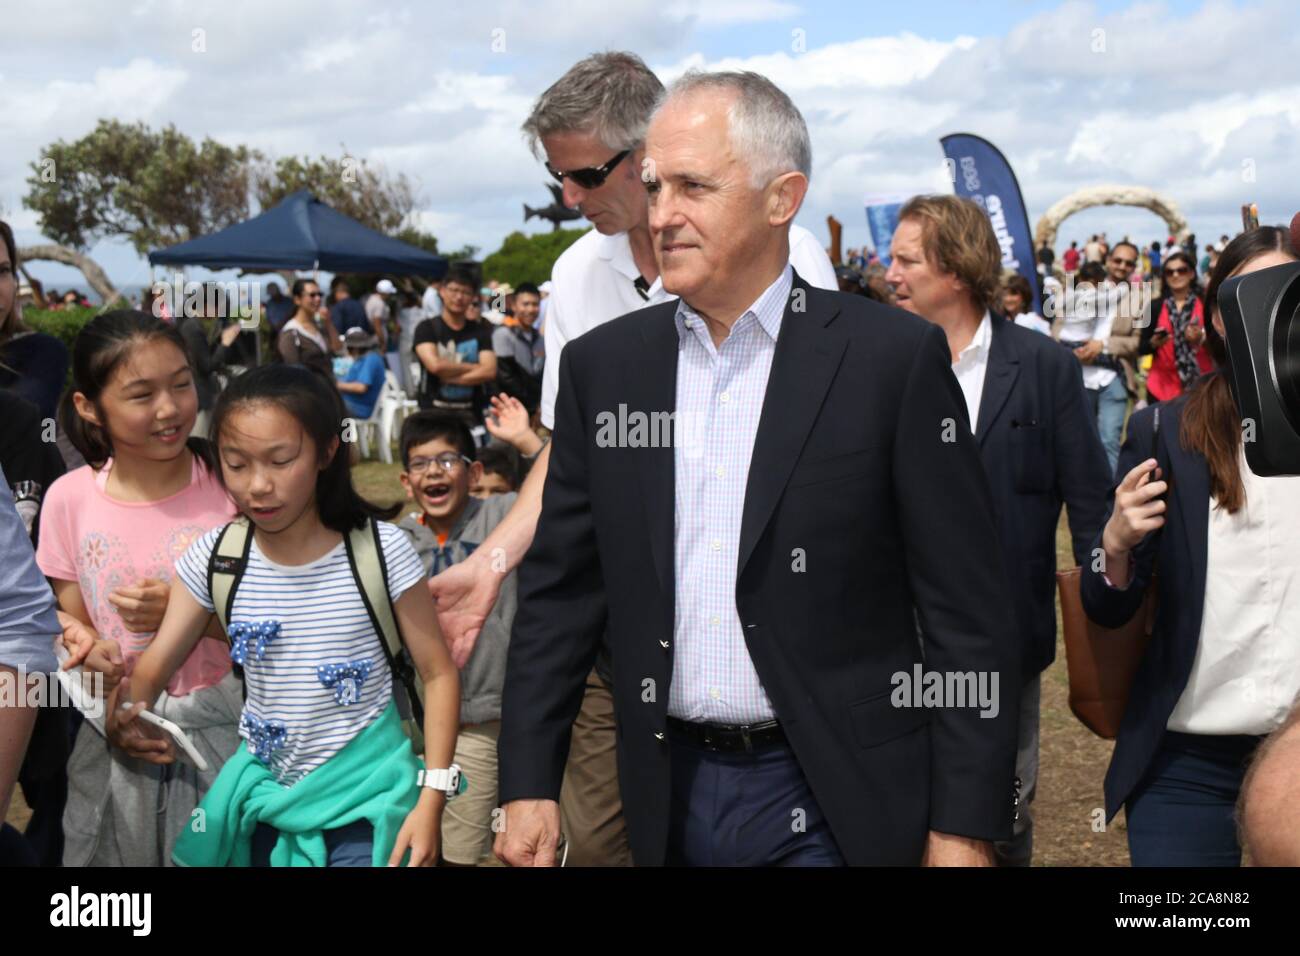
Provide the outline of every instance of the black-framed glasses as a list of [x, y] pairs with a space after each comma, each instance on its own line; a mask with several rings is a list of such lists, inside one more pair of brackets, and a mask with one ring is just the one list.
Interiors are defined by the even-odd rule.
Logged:
[[631, 150], [623, 150], [601, 167], [591, 167], [568, 171], [559, 171], [551, 167], [549, 163], [545, 164], [548, 171], [554, 178], [562, 184], [567, 177], [583, 189], [592, 190], [599, 188], [605, 181], [614, 168], [625, 158], [630, 154]]
[[1112, 257], [1111, 262], [1117, 266], [1121, 267], [1134, 268], [1137, 264], [1136, 260], [1121, 259], [1116, 257]]
[[1189, 274], [1191, 272], [1190, 268], [1183, 266], [1172, 267], [1165, 270], [1165, 274], [1168, 276], [1179, 276]]
[[447, 473], [451, 473], [462, 462], [467, 465], [472, 463], [468, 457], [449, 452], [430, 458], [420, 457], [411, 459], [408, 465], [408, 472], [412, 474], [421, 474], [428, 470], [431, 466], [435, 465]]

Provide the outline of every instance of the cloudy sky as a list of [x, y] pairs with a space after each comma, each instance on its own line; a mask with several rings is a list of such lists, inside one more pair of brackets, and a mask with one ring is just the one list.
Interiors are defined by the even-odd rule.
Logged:
[[[844, 222], [847, 247], [865, 242], [864, 196], [946, 189], [938, 137], [954, 131], [976, 132], [995, 142], [1013, 162], [1034, 222], [1051, 203], [1082, 186], [1115, 183], [1155, 187], [1178, 202], [1202, 242], [1238, 228], [1240, 204], [1255, 200], [1265, 221], [1285, 221], [1300, 205], [1300, 11], [1293, 0], [1181, 2], [798, 2], [794, 0], [533, 0], [528, 2], [388, 3], [378, 0], [130, 0], [109, 4], [86, 0], [4, 0], [6, 29], [0, 33], [0, 109], [5, 128], [0, 176], [0, 213], [15, 226], [20, 244], [39, 241], [39, 223], [22, 204], [28, 167], [50, 141], [82, 137], [102, 117], [175, 126], [193, 137], [248, 144], [271, 155], [348, 153], [408, 174], [419, 187], [421, 224], [449, 248], [469, 242], [490, 253], [510, 230], [550, 228], [522, 222], [521, 204], [544, 205], [546, 175], [517, 132], [534, 97], [578, 58], [599, 49], [633, 49], [666, 81], [691, 67], [755, 69], [790, 93], [808, 120], [815, 152], [812, 188], [798, 221], [825, 239], [828, 213]], [[1115, 208], [1086, 211], [1065, 224], [1064, 240], [1102, 230], [1149, 240], [1163, 234], [1161, 221], [1146, 211]], [[118, 285], [141, 285], [151, 277], [147, 264], [123, 243], [103, 243], [91, 250]], [[54, 285], [84, 284], [78, 272], [36, 262], [32, 272]]]

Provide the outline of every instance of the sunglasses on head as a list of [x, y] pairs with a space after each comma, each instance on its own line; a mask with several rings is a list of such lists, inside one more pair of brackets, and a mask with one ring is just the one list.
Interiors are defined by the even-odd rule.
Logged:
[[603, 185], [612, 170], [626, 157], [630, 154], [631, 150], [623, 150], [601, 167], [592, 167], [568, 171], [559, 171], [551, 167], [549, 163], [545, 164], [548, 171], [554, 178], [562, 184], [567, 177], [583, 189], [593, 190]]

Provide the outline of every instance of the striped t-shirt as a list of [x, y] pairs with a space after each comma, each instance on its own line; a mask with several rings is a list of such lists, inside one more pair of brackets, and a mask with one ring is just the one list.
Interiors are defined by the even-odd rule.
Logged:
[[[251, 753], [263, 760], [282, 785], [289, 786], [328, 760], [382, 713], [392, 696], [391, 673], [381, 638], [375, 631], [349, 565], [344, 542], [310, 564], [290, 566], [273, 563], [260, 551], [255, 536], [229, 619], [233, 658], [242, 658], [247, 694], [239, 729]], [[423, 567], [406, 534], [394, 525], [380, 521], [379, 526], [391, 600], [395, 603], [407, 589], [424, 581]], [[178, 560], [175, 569], [188, 590], [205, 609], [213, 610], [207, 577], [209, 558], [221, 528], [203, 534]]]

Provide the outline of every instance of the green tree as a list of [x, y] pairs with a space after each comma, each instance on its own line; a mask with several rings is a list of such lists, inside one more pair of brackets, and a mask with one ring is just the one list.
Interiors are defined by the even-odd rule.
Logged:
[[395, 235], [397, 239], [432, 253], [443, 256], [451, 262], [462, 260], [472, 260], [477, 255], [478, 247], [468, 244], [456, 249], [446, 250], [441, 249], [437, 238], [432, 234], [423, 232], [413, 226], [406, 226]]
[[102, 119], [89, 134], [71, 143], [60, 140], [48, 146], [31, 168], [24, 205], [38, 214], [41, 232], [62, 244], [83, 251], [102, 238], [127, 238], [141, 255], [153, 248], [183, 242], [241, 221], [249, 214], [249, 167], [260, 155], [245, 147], [229, 147], [207, 138], [198, 144], [171, 125], [156, 131], [141, 123], [131, 124]]
[[563, 229], [557, 231], [527, 235], [519, 231], [513, 232], [506, 237], [500, 249], [488, 256], [483, 263], [483, 272], [485, 279], [495, 279], [517, 285], [523, 282], [540, 283], [550, 279], [553, 264], [564, 251], [588, 230], [582, 229]]

